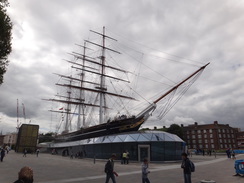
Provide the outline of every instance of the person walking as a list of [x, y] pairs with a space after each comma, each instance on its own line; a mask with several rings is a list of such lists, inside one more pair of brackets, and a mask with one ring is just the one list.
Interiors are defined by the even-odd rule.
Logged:
[[105, 166], [106, 179], [105, 183], [108, 183], [111, 177], [112, 182], [115, 183], [116, 183], [115, 176], [115, 175], [118, 176], [118, 175], [114, 170], [114, 160], [116, 157], [116, 155], [114, 154], [112, 154], [111, 157], [107, 162]]
[[231, 157], [234, 161], [236, 159], [235, 155], [235, 151], [233, 149], [231, 153]]
[[181, 168], [183, 169], [184, 179], [184, 183], [191, 183], [191, 169], [190, 160], [188, 158], [186, 153], [182, 153], [182, 161]]
[[126, 163], [129, 164], [129, 159], [130, 155], [127, 149], [126, 154]]
[[126, 164], [126, 160], [127, 154], [125, 150], [122, 155], [123, 160], [123, 164]]
[[27, 154], [27, 150], [26, 147], [23, 151], [23, 157], [27, 157], [26, 154]]
[[38, 148], [36, 151], [36, 156], [38, 157], [40, 150]]
[[142, 183], [150, 183], [149, 179], [148, 178], [148, 173], [149, 175], [150, 171], [148, 171], [148, 159], [145, 158], [143, 161], [142, 166]]
[[5, 157], [5, 151], [3, 147], [1, 150], [1, 162], [3, 162], [3, 158]]

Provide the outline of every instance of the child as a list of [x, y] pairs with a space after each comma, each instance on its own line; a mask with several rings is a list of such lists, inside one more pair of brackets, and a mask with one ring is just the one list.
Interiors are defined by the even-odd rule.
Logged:
[[146, 158], [143, 160], [142, 169], [142, 183], [150, 183], [149, 179], [148, 178], [148, 173], [150, 173], [150, 171], [148, 171], [148, 160]]

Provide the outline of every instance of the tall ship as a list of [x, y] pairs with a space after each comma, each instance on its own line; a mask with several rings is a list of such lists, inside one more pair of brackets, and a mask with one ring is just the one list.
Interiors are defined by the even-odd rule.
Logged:
[[[100, 38], [99, 39], [89, 40], [85, 40], [83, 45], [76, 45], [80, 48], [79, 52], [74, 51], [70, 53], [72, 60], [66, 60], [71, 66], [70, 70], [74, 70], [69, 75], [63, 74], [57, 74], [60, 78], [60, 82], [55, 84], [65, 93], [63, 95], [60, 91], [53, 99], [43, 99], [58, 104], [59, 109], [51, 109], [50, 111], [61, 115], [59, 127], [63, 126], [64, 130], [56, 136], [55, 141], [58, 142], [73, 141], [133, 131], [138, 131], [142, 124], [144, 124], [156, 109], [160, 106], [159, 117], [163, 117], [173, 106], [194, 82], [209, 63], [201, 66], [178, 82], [174, 82], [174, 85], [169, 87], [165, 91], [154, 96], [155, 98], [150, 101], [146, 99], [146, 106], [133, 105], [140, 102], [137, 97], [146, 98], [147, 96], [140, 95], [138, 91], [129, 86], [131, 83], [129, 75], [138, 76], [131, 69], [130, 63], [122, 61], [116, 62], [113, 55], [122, 55], [119, 51], [110, 47], [116, 40], [105, 33], [105, 27], [103, 27], [102, 33], [91, 30], [90, 32]], [[140, 90], [149, 90], [146, 80]], [[174, 101], [171, 97], [174, 96], [178, 90], [180, 94]], [[72, 121], [76, 121], [75, 130], [71, 130]], [[161, 101], [168, 97], [168, 99], [161, 105]], [[178, 89], [184, 85], [183, 91]], [[157, 90], [161, 92], [160, 88], [156, 87]], [[124, 69], [129, 66], [129, 69]], [[111, 64], [109, 60], [113, 62]], [[163, 104], [165, 107], [161, 107]]]

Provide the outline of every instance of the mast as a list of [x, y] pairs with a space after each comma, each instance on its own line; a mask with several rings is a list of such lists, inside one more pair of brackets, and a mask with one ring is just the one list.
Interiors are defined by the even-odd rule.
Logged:
[[[100, 87], [95, 87], [100, 91], [99, 94], [100, 101], [99, 114], [99, 122], [101, 125], [104, 121], [104, 117], [105, 111], [107, 107], [106, 106], [106, 100], [105, 95], [108, 94], [107, 89], [105, 85], [105, 77], [109, 77], [105, 74], [105, 68], [107, 67], [105, 63], [105, 51], [106, 49], [110, 51], [116, 52], [116, 53], [120, 54], [120, 52], [114, 50], [106, 47], [105, 44], [105, 39], [107, 38], [111, 39], [115, 41], [118, 41], [115, 39], [105, 35], [105, 27], [103, 27], [103, 31], [102, 34], [91, 30], [91, 32], [95, 33], [101, 36], [102, 36], [102, 45], [101, 45], [88, 41], [87, 42], [92, 44], [94, 45], [102, 48], [101, 62], [100, 64], [101, 68], [100, 79]], [[119, 78], [112, 78], [115, 79], [119, 80]], [[117, 97], [122, 97], [118, 95], [117, 95]], [[111, 69], [116, 69], [116, 68], [111, 67], [113, 68]], [[120, 71], [124, 72], [125, 71], [121, 70]], [[98, 74], [97, 72], [96, 74]], [[118, 70], [120, 69], [117, 69]], [[110, 77], [111, 78], [111, 75]]]
[[[78, 106], [79, 110], [78, 114], [77, 129], [78, 130], [80, 129], [81, 125], [81, 112], [82, 114], [82, 127], [86, 126], [85, 125], [85, 121], [84, 106], [83, 104], [79, 105]], [[84, 42], [83, 51], [82, 65], [82, 69], [84, 69], [85, 65], [85, 56], [86, 46], [86, 42]], [[80, 76], [81, 82], [80, 81], [81, 85], [81, 89], [83, 87], [84, 75], [84, 71], [82, 71]], [[80, 90], [80, 100], [83, 101], [84, 101], [84, 90]]]
[[[69, 86], [67, 93], [68, 94], [67, 101], [68, 101], [67, 104], [67, 108], [65, 109], [66, 111], [66, 120], [64, 126], [64, 130], [66, 133], [70, 130], [69, 129], [70, 124], [69, 126], [70, 122], [70, 102], [69, 102], [71, 99], [71, 89]], [[70, 86], [71, 84], [71, 79], [70, 81]]]
[[[103, 27], [103, 31], [102, 40], [103, 40], [102, 44], [102, 48], [101, 65], [101, 73], [100, 88], [106, 90], [105, 87], [105, 80], [104, 76], [105, 72], [105, 66], [104, 68], [105, 62], [105, 27]], [[103, 115], [104, 111], [103, 110], [103, 105], [105, 105], [105, 95], [102, 91], [100, 94], [100, 101], [99, 118], [99, 122], [100, 124], [103, 123], [103, 118], [104, 120]]]
[[211, 63], [209, 63], [205, 65], [200, 68], [185, 79], [171, 89], [160, 97], [153, 102], [155, 104], [165, 97], [180, 86], [181, 85], [191, 78], [198, 73], [204, 69], [205, 69], [206, 66], [210, 64]]
[[165, 97], [169, 94], [175, 90], [184, 83], [191, 78], [201, 71], [205, 69], [206, 66], [210, 64], [211, 63], [208, 63], [197, 70], [189, 76], [183, 80], [178, 84], [173, 87], [165, 93], [158, 98], [145, 109], [136, 116], [139, 117], [144, 116], [144, 119], [146, 119], [150, 116], [149, 115], [150, 112], [155, 110], [156, 108], [156, 104]]

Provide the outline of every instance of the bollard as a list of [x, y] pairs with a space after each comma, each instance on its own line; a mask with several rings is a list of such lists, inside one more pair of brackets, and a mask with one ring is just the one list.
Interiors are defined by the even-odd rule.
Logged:
[[96, 154], [94, 157], [94, 165], [96, 162]]
[[200, 183], [217, 183], [213, 180], [201, 180]]

